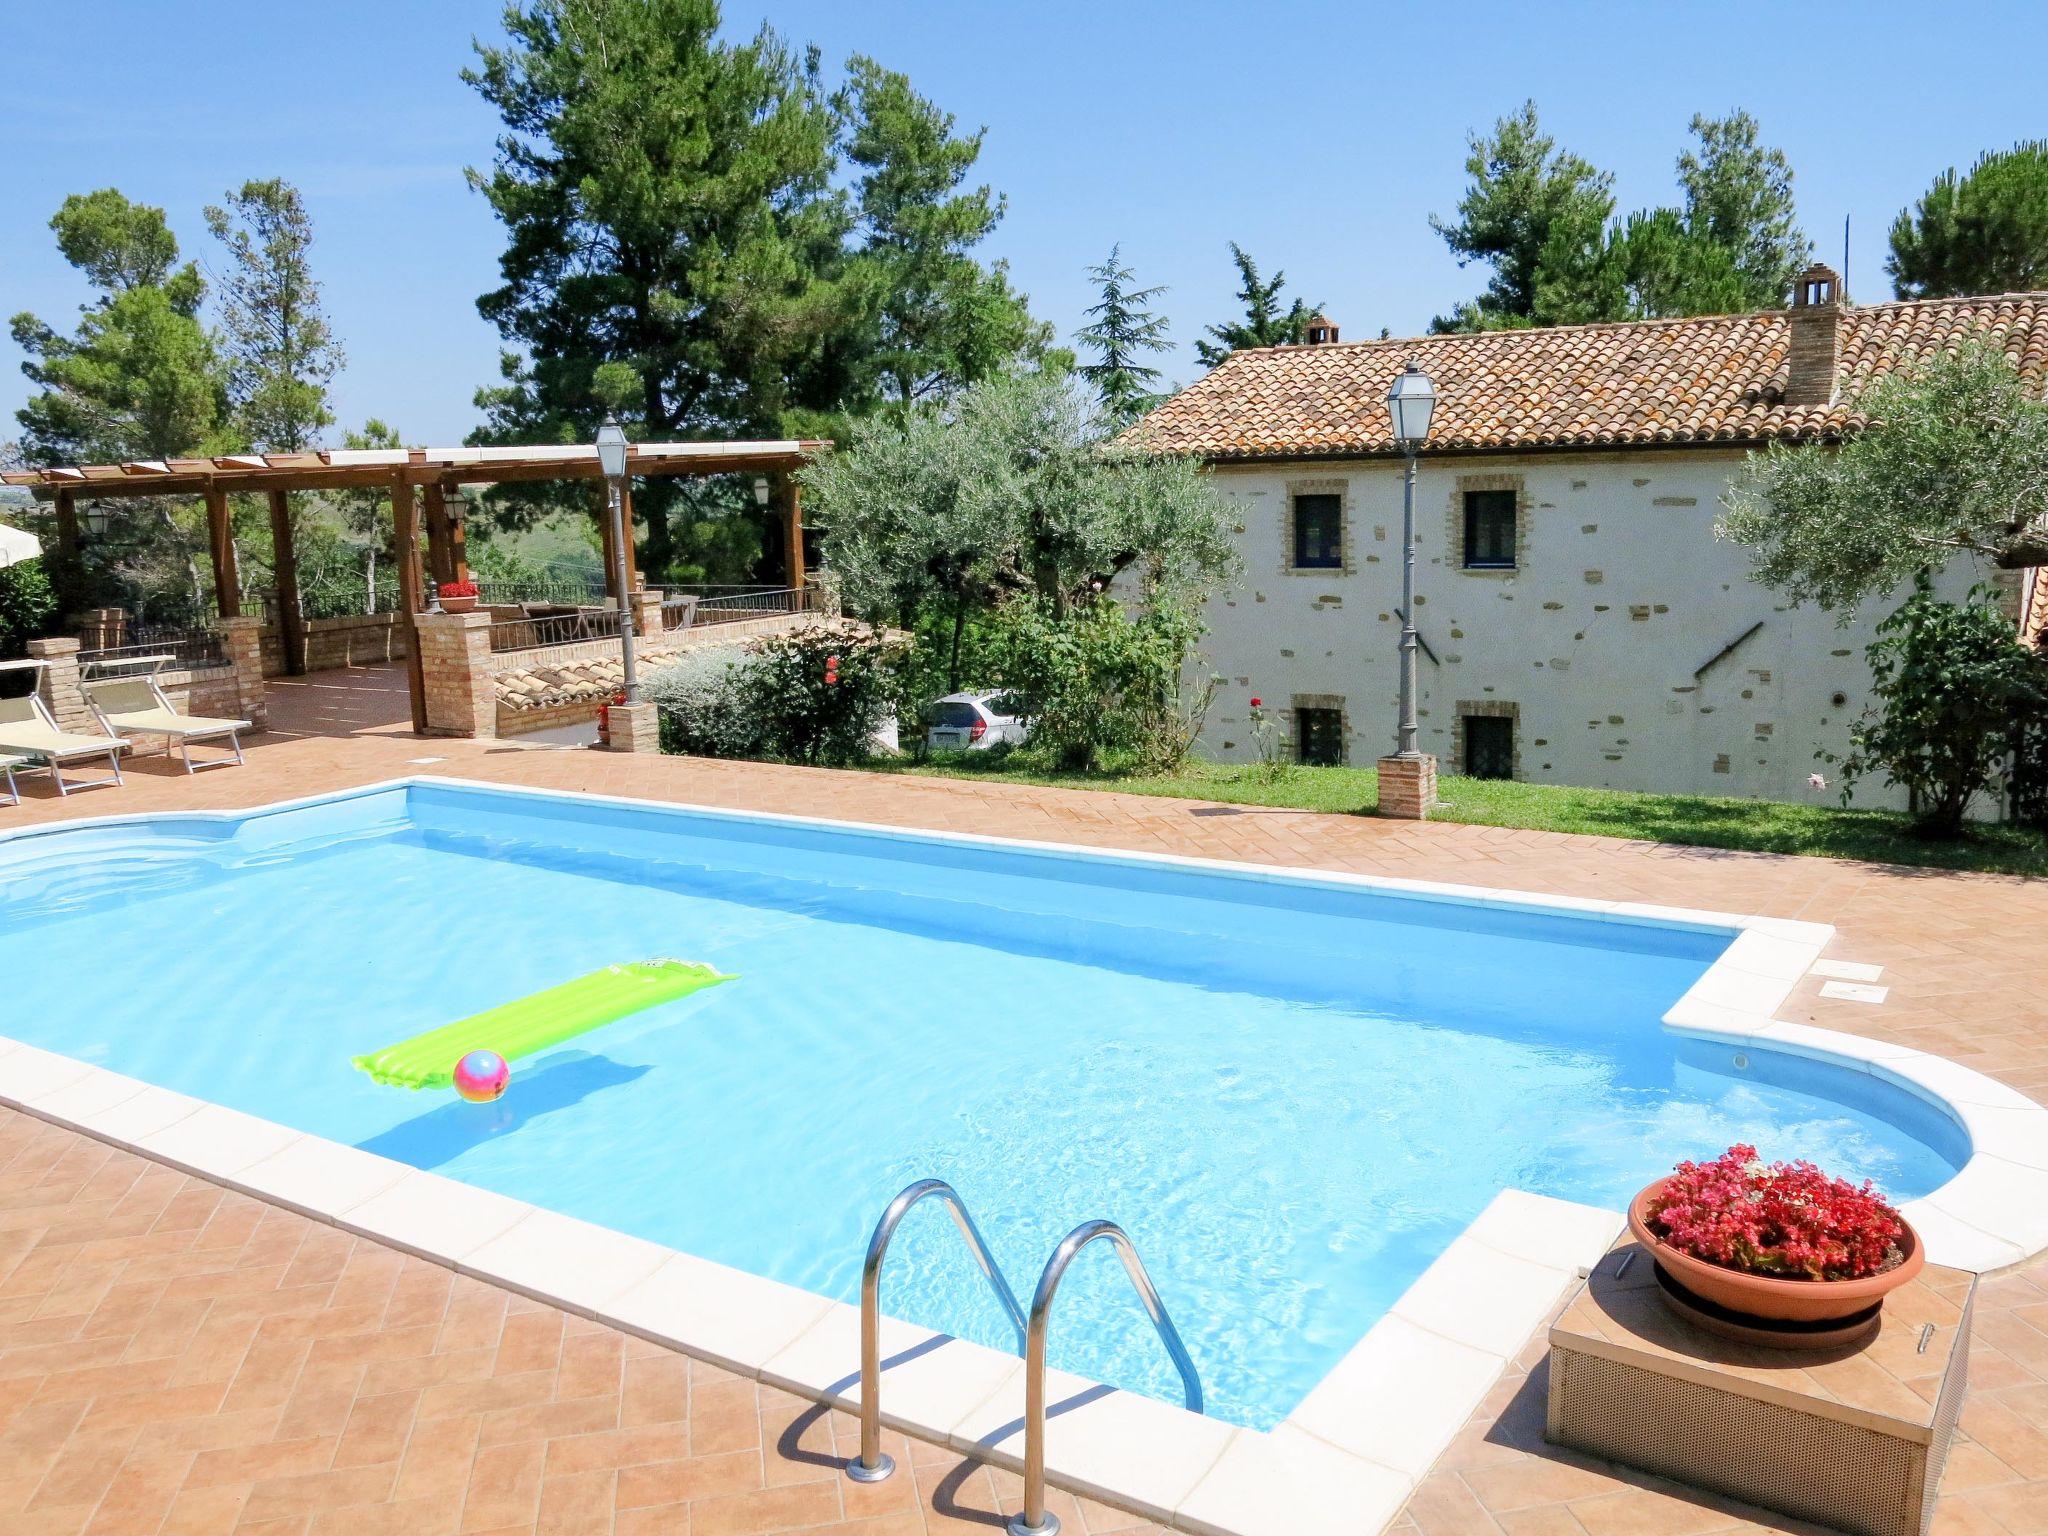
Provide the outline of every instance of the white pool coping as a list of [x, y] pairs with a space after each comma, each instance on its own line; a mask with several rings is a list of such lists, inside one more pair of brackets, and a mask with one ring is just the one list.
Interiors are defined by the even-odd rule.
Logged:
[[[1053, 1484], [1203, 1536], [1354, 1536], [1388, 1524], [1512, 1359], [1620, 1232], [1621, 1213], [1507, 1189], [1442, 1253], [1276, 1429], [1253, 1431], [1057, 1371], [1049, 1372], [1048, 1477]], [[857, 1308], [0, 1036], [0, 1103], [813, 1399], [851, 1407], [859, 1403]], [[1772, 1018], [1835, 932], [1823, 924], [1413, 881], [508, 786], [423, 775], [245, 809], [112, 815], [0, 833], [0, 846], [121, 822], [235, 822], [422, 785], [543, 801], [564, 799], [749, 822], [781, 822], [913, 842], [962, 843], [1100, 862], [1205, 870], [1268, 881], [1388, 891], [1437, 901], [1737, 933], [1735, 939], [1663, 1019], [1677, 1033], [1738, 1048], [1748, 1044], [1838, 1063], [1905, 1088], [1955, 1119], [1973, 1152], [1954, 1180], [1905, 1207], [1935, 1262], [1977, 1272], [2006, 1267], [2048, 1248], [2048, 1110], [1988, 1077], [1931, 1054]], [[894, 1428], [1016, 1470], [1022, 1462], [1023, 1364], [1016, 1357], [885, 1317], [883, 1419]]]

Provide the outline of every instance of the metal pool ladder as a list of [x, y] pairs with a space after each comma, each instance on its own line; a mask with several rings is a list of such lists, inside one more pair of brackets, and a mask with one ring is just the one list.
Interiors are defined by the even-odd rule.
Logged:
[[1020, 1353], [1024, 1352], [1027, 1329], [1024, 1314], [961, 1198], [946, 1181], [930, 1177], [910, 1184], [893, 1199], [874, 1229], [863, 1265], [861, 1291], [861, 1453], [847, 1468], [847, 1476], [860, 1483], [876, 1483], [890, 1476], [896, 1464], [880, 1447], [880, 1277], [886, 1251], [900, 1222], [921, 1200], [936, 1196], [944, 1201], [973, 1256], [1017, 1332]]
[[1058, 1245], [1042, 1272], [1032, 1302], [1027, 1329], [1024, 1496], [1022, 1511], [1008, 1522], [1008, 1536], [1057, 1536], [1061, 1522], [1045, 1508], [1046, 1342], [1050, 1312], [1058, 1288], [1069, 1265], [1087, 1245], [1101, 1238], [1113, 1244], [1139, 1299], [1181, 1377], [1186, 1409], [1199, 1414], [1203, 1406], [1202, 1390], [1195, 1367], [1129, 1236], [1114, 1222], [1097, 1218], [1078, 1225]]
[[891, 1202], [870, 1239], [862, 1279], [861, 1455], [847, 1467], [848, 1476], [864, 1484], [881, 1481], [894, 1471], [894, 1461], [880, 1450], [880, 1269], [896, 1227], [913, 1206], [933, 1194], [944, 1198], [970, 1248], [1018, 1332], [1025, 1361], [1026, 1386], [1024, 1499], [1022, 1511], [1008, 1522], [1009, 1536], [1057, 1536], [1061, 1522], [1045, 1508], [1046, 1343], [1052, 1305], [1067, 1268], [1085, 1247], [1100, 1239], [1113, 1244], [1139, 1299], [1180, 1376], [1188, 1411], [1202, 1412], [1203, 1394], [1196, 1369], [1128, 1234], [1114, 1222], [1098, 1219], [1081, 1223], [1060, 1242], [1041, 1273], [1027, 1321], [958, 1194], [943, 1180], [927, 1179], [910, 1185]]

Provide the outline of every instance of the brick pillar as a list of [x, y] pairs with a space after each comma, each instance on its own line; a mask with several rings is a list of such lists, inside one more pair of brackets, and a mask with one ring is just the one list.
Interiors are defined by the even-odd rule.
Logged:
[[664, 634], [662, 608], [663, 592], [658, 588], [642, 588], [632, 594], [635, 634], [642, 639], [658, 639]]
[[262, 620], [255, 615], [238, 615], [216, 619], [213, 626], [221, 638], [223, 651], [234, 673], [240, 716], [249, 719], [257, 731], [267, 730], [267, 707], [262, 654]]
[[1383, 816], [1402, 819], [1425, 820], [1437, 799], [1437, 759], [1430, 754], [1411, 758], [1392, 756], [1384, 757], [1378, 760], [1378, 813]]
[[79, 685], [80, 669], [77, 657], [82, 644], [73, 636], [29, 640], [27, 646], [28, 657], [47, 663], [38, 673], [37, 690], [60, 729], [87, 734], [102, 734], [91, 714]]
[[111, 649], [126, 645], [126, 610], [115, 607], [88, 610], [81, 616], [80, 627], [81, 644], [94, 649]]
[[426, 735], [495, 738], [496, 734], [497, 700], [491, 645], [492, 614], [482, 610], [465, 613], [421, 613], [415, 619], [426, 697]]
[[644, 701], [638, 705], [612, 704], [609, 710], [609, 750], [616, 752], [659, 754], [659, 717], [657, 704]]

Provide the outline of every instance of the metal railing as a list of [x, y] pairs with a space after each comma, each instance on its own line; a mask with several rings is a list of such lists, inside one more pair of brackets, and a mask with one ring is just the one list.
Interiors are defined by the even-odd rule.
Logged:
[[908, 1212], [927, 1197], [943, 1199], [985, 1278], [989, 1281], [1018, 1335], [1020, 1354], [1024, 1350], [1027, 1328], [1025, 1316], [961, 1198], [945, 1180], [923, 1179], [905, 1188], [888, 1206], [872, 1234], [863, 1265], [861, 1293], [861, 1449], [859, 1458], [847, 1466], [848, 1476], [859, 1483], [882, 1482], [894, 1471], [895, 1462], [881, 1450], [880, 1389], [880, 1280], [883, 1261], [896, 1229]]
[[491, 650], [495, 653], [541, 648], [599, 639], [617, 638], [620, 633], [622, 612], [619, 608], [590, 606], [557, 613], [538, 613], [492, 623], [490, 627]]
[[1075, 1257], [1094, 1240], [1109, 1240], [1114, 1246], [1146, 1312], [1182, 1379], [1186, 1408], [1199, 1414], [1204, 1401], [1197, 1372], [1130, 1238], [1115, 1222], [1094, 1219], [1078, 1226], [1064, 1238], [1044, 1267], [1034, 1295], [1027, 1326], [1024, 1495], [1022, 1511], [1008, 1522], [1009, 1536], [1056, 1536], [1061, 1522], [1045, 1508], [1046, 1343], [1051, 1307], [1064, 1274]]
[[146, 656], [168, 656], [179, 669], [200, 670], [229, 666], [220, 634], [212, 631], [160, 626], [129, 625], [122, 631], [124, 643], [118, 646], [106, 646], [80, 650], [76, 658], [81, 668], [102, 664], [116, 664]]
[[540, 604], [561, 605], [595, 605], [603, 602], [606, 589], [604, 578], [594, 572], [589, 578], [563, 577], [534, 580], [513, 580], [486, 576], [476, 577], [481, 602], [486, 605]]
[[729, 587], [664, 588], [663, 621], [665, 629], [696, 627], [812, 611], [817, 593], [811, 588]]

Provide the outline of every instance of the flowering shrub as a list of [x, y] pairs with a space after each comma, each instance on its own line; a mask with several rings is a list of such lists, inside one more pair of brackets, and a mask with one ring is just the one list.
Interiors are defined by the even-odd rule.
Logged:
[[1277, 724], [1264, 708], [1262, 697], [1253, 696], [1249, 702], [1249, 725], [1257, 761], [1256, 775], [1263, 780], [1274, 781], [1287, 776], [1292, 765], [1285, 755]]
[[439, 585], [438, 592], [441, 597], [468, 598], [479, 596], [479, 587], [474, 581], [450, 581]]
[[1762, 1164], [1753, 1145], [1737, 1145], [1709, 1162], [1684, 1161], [1647, 1212], [1651, 1229], [1680, 1252], [1730, 1269], [1785, 1278], [1828, 1280], [1859, 1279], [1889, 1270], [1899, 1262], [1905, 1228], [1898, 1212], [1865, 1181], [1860, 1187], [1827, 1175], [1810, 1162]]

